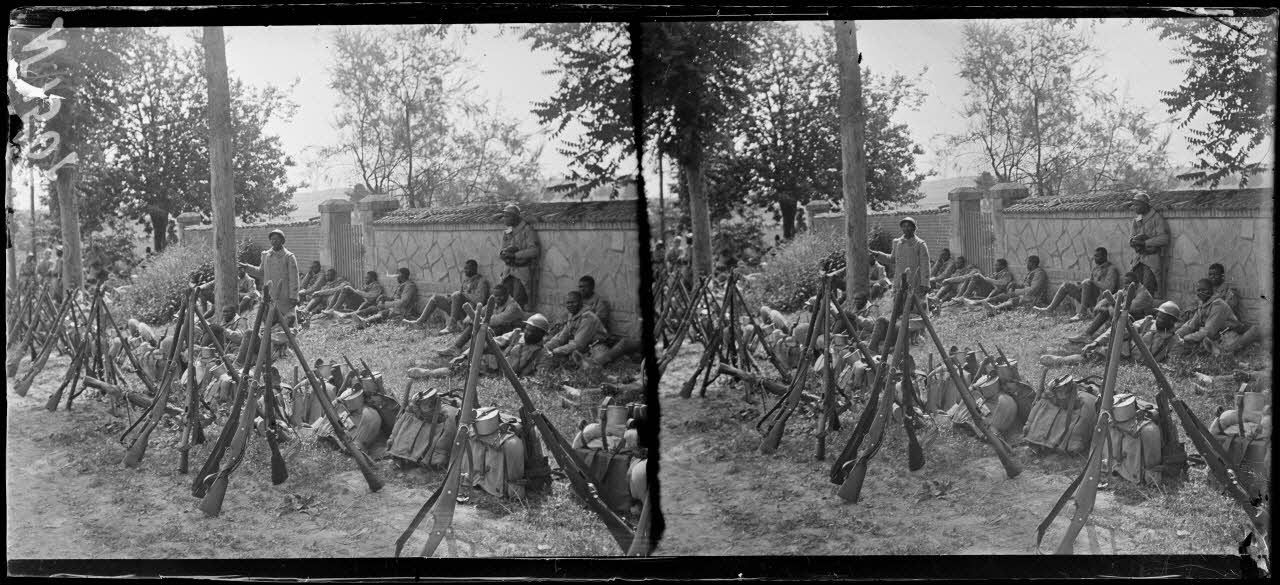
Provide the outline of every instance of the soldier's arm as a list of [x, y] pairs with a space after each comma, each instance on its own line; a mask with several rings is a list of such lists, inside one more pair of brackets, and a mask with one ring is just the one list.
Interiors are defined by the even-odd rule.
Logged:
[[240, 262], [238, 266], [244, 268], [245, 272], [257, 280], [261, 280], [263, 273], [261, 266], [265, 263], [267, 252], [263, 252], [258, 267], [248, 263]]
[[410, 280], [406, 282], [404, 287], [401, 288], [401, 293], [399, 297], [386, 303], [387, 308], [399, 308], [416, 299], [417, 293], [416, 283]]
[[491, 295], [491, 284], [488, 279], [482, 279], [478, 289], [478, 298], [472, 301], [477, 304], [485, 304]]
[[1156, 229], [1156, 233], [1145, 240], [1144, 245], [1148, 247], [1157, 248], [1161, 248], [1168, 245], [1170, 242], [1169, 230], [1167, 221], [1162, 215], [1158, 213], [1153, 214], [1154, 225]]
[[870, 250], [870, 254], [878, 261], [883, 265], [888, 266], [892, 264], [892, 256], [876, 250]]
[[298, 269], [296, 257], [291, 254], [286, 256], [286, 283], [283, 291], [286, 297], [296, 303], [299, 297], [298, 291], [299, 291]]
[[514, 257], [523, 260], [534, 259], [538, 257], [540, 252], [540, 245], [536, 231], [529, 227], [525, 232], [527, 235], [523, 247], [521, 247], [515, 252]]
[[1186, 341], [1199, 341], [1216, 335], [1224, 329], [1230, 317], [1230, 309], [1223, 303], [1213, 303], [1208, 310], [1208, 314], [1205, 318], [1202, 326], [1191, 334], [1183, 336]]
[[547, 341], [545, 342], [544, 346], [547, 351], [551, 351], [565, 344], [569, 338], [570, 330], [570, 326], [566, 323], [558, 332]]
[[496, 327], [504, 324], [513, 322], [518, 320], [522, 313], [517, 304], [513, 303], [509, 303], [502, 311], [491, 316], [490, 323], [490, 327]]
[[580, 326], [578, 330], [571, 341], [562, 347], [567, 350], [584, 350], [593, 342], [597, 335], [600, 327], [600, 320], [592, 314], [590, 314], [580, 321]]

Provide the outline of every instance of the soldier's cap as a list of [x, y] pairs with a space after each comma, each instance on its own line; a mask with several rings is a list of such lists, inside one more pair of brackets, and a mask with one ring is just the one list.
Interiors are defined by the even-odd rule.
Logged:
[[899, 221], [900, 226], [905, 223], [910, 223], [914, 227], [918, 226], [916, 222], [913, 217], [905, 217]]
[[279, 235], [283, 241], [285, 239], [285, 235], [283, 231], [279, 229], [271, 230], [268, 235], [268, 239], [274, 235]]
[[518, 216], [521, 215], [521, 210], [519, 206], [515, 204], [509, 204], [504, 207], [502, 214], [510, 214]]
[[1180, 318], [1180, 309], [1178, 305], [1172, 301], [1166, 301], [1159, 306], [1156, 310], [1176, 319]]
[[545, 332], [549, 329], [549, 322], [547, 318], [540, 313], [536, 313], [525, 319], [525, 324], [530, 326], [539, 328]]
[[1138, 191], [1131, 196], [1130, 201], [1133, 202], [1141, 201], [1150, 204], [1150, 197], [1148, 193], [1140, 191]]

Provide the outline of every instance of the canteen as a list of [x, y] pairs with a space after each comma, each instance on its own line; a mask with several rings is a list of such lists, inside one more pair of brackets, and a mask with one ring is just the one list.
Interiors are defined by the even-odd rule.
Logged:
[[610, 404], [606, 410], [606, 429], [608, 433], [620, 435], [625, 431], [628, 418], [628, 408], [624, 405], [616, 405]]
[[1242, 400], [1243, 406], [1243, 421], [1257, 423], [1262, 419], [1264, 409], [1268, 406], [1270, 402], [1268, 394], [1260, 392], [1244, 392]]
[[500, 425], [500, 416], [497, 408], [492, 406], [480, 408], [476, 410], [476, 419], [474, 425], [474, 429], [477, 436], [485, 436], [497, 431]]
[[364, 405], [364, 391], [352, 388], [345, 391], [338, 399], [350, 411], [360, 411]]
[[1126, 422], [1132, 419], [1136, 415], [1137, 405], [1137, 400], [1135, 396], [1131, 394], [1120, 394], [1115, 396], [1115, 402], [1113, 408], [1113, 419], [1117, 422]]
[[1019, 374], [1017, 368], [1017, 360], [1008, 360], [1008, 364], [996, 365], [997, 375], [1001, 381], [1007, 383], [1015, 381], [1019, 379]]
[[984, 399], [990, 399], [995, 398], [999, 391], [999, 378], [989, 375], [984, 375], [972, 384], [980, 393]]
[[367, 378], [361, 377], [361, 385], [364, 390], [368, 392], [378, 392], [382, 385], [382, 372], [373, 372], [372, 378]]

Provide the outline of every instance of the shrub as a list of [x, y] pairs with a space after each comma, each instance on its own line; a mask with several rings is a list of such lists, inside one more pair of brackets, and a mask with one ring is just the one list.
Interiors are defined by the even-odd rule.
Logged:
[[749, 290], [744, 291], [753, 305], [762, 303], [784, 312], [791, 312], [802, 308], [805, 300], [817, 293], [821, 263], [832, 254], [843, 255], [844, 239], [817, 236], [809, 231], [776, 248], [776, 253], [758, 274]]
[[134, 250], [134, 240], [130, 235], [121, 233], [115, 234], [107, 234], [97, 233], [85, 237], [83, 244], [83, 252], [84, 263], [87, 268], [99, 266], [108, 271], [112, 276], [121, 277], [127, 277], [133, 266], [137, 265], [138, 259]]
[[[121, 318], [136, 318], [144, 322], [154, 324], [166, 323], [174, 318], [181, 303], [189, 282], [205, 282], [213, 278], [216, 252], [211, 246], [204, 244], [171, 245], [162, 252], [152, 257], [145, 267], [135, 273], [128, 289], [121, 295], [119, 305], [122, 310]], [[247, 237], [237, 243], [237, 261], [258, 264], [263, 247]]]
[[718, 254], [722, 251], [729, 251], [735, 258], [740, 266], [757, 266], [760, 261], [760, 255], [765, 247], [763, 241], [763, 232], [758, 222], [722, 220], [715, 226], [712, 238], [713, 242], [713, 254]]

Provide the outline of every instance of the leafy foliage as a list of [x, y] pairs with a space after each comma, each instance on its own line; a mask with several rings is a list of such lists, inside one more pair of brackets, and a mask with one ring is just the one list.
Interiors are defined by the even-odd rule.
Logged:
[[134, 239], [126, 232], [117, 232], [113, 233], [96, 233], [86, 236], [84, 244], [84, 261], [92, 273], [99, 267], [118, 277], [127, 277], [139, 260], [135, 251]]
[[764, 247], [763, 231], [759, 222], [755, 221], [738, 219], [731, 219], [718, 221], [713, 231], [713, 245], [716, 251], [728, 252], [737, 262], [738, 266], [754, 267], [759, 264]]
[[[827, 27], [822, 37], [805, 39], [791, 23], [760, 23], [760, 34], [753, 37], [759, 57], [745, 76], [746, 105], [733, 119], [731, 143], [716, 151], [707, 166], [713, 217], [744, 206], [765, 207], [782, 221], [784, 237], [791, 238], [796, 231], [797, 208], [817, 197], [842, 204], [840, 125], [838, 116], [839, 80], [833, 28]], [[886, 78], [862, 68], [865, 113], [865, 152], [867, 164], [867, 199], [870, 209], [881, 209], [894, 204], [908, 204], [922, 197], [918, 187], [929, 174], [916, 171], [916, 156], [924, 153], [920, 146], [912, 142], [907, 125], [893, 122], [898, 110], [919, 108], [925, 95], [918, 88], [918, 79], [896, 73]]]
[[1148, 26], [1159, 31], [1160, 39], [1173, 39], [1180, 42], [1180, 56], [1170, 62], [1186, 66], [1185, 78], [1181, 86], [1171, 91], [1162, 91], [1163, 101], [1170, 113], [1181, 117], [1180, 128], [1187, 128], [1203, 113], [1208, 122], [1189, 130], [1188, 142], [1196, 148], [1195, 171], [1178, 177], [1194, 180], [1196, 185], [1215, 187], [1228, 175], [1240, 173], [1240, 188], [1248, 184], [1249, 176], [1262, 168], [1262, 161], [1250, 161], [1251, 154], [1269, 137], [1274, 137], [1276, 81], [1277, 21], [1273, 15], [1260, 18], [1234, 17], [1159, 19]]
[[520, 131], [518, 121], [498, 114], [489, 103], [477, 98], [467, 70], [470, 65], [449, 42], [452, 27], [433, 25], [408, 27], [344, 27], [333, 34], [333, 62], [330, 86], [341, 95], [335, 124], [338, 132], [337, 146], [321, 150], [322, 158], [343, 163], [372, 193], [395, 193], [411, 208], [528, 198], [538, 190], [540, 149], [530, 146], [531, 135]]
[[158, 324], [167, 322], [173, 319], [192, 278], [208, 279], [213, 273], [213, 261], [217, 252], [210, 246], [188, 244], [172, 246], [152, 257], [145, 266], [135, 273], [130, 286], [122, 291], [119, 300], [121, 311], [117, 318], [135, 318], [147, 323]]
[[805, 301], [817, 292], [820, 281], [821, 263], [833, 254], [840, 255], [844, 254], [844, 241], [834, 238], [825, 238], [808, 231], [779, 246], [755, 278], [749, 290], [745, 291], [753, 305], [762, 303], [783, 312], [791, 312], [802, 308]]
[[1095, 67], [1097, 52], [1090, 39], [1091, 25], [1068, 20], [1049, 19], [1032, 21], [976, 22], [963, 26], [963, 45], [958, 61], [967, 86], [962, 112], [971, 122], [965, 131], [947, 137], [947, 148], [959, 154], [979, 157], [999, 182], [1027, 182], [1035, 194], [1043, 196], [1134, 188], [1161, 188], [1168, 175], [1167, 152], [1168, 134], [1160, 131], [1163, 124], [1147, 119], [1145, 112], [1118, 97]]
[[[106, 227], [121, 227], [130, 220], [140, 222], [153, 237], [153, 248], [160, 252], [169, 242], [170, 217], [189, 210], [211, 218], [207, 109], [208, 96], [202, 47], [198, 42], [182, 48], [154, 29], [137, 28], [123, 35], [86, 28], [66, 31], [77, 36], [81, 56], [91, 67], [75, 73], [97, 80], [96, 63], [127, 67], [127, 72], [104, 83], [92, 82], [95, 94], [77, 103], [85, 108], [75, 116], [85, 142], [78, 149], [79, 161], [80, 219], [83, 231], [90, 232]], [[272, 120], [289, 121], [295, 108], [286, 91], [271, 85], [257, 90], [235, 79], [231, 80], [235, 213], [242, 221], [253, 222], [292, 211], [291, 197], [297, 186], [287, 184], [287, 169], [295, 163], [285, 155], [279, 138], [264, 131]]]

